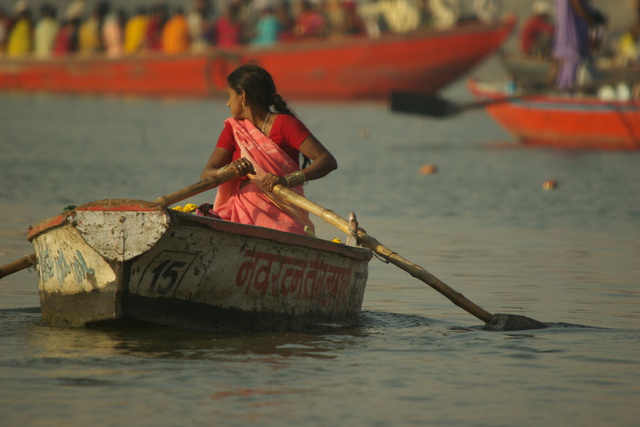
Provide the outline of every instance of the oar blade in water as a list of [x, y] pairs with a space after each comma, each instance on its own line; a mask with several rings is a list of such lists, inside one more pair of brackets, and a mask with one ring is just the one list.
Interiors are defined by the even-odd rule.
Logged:
[[548, 327], [543, 323], [538, 321], [521, 315], [496, 313], [491, 315], [491, 317], [482, 329], [492, 331], [516, 331], [525, 330], [542, 329]]

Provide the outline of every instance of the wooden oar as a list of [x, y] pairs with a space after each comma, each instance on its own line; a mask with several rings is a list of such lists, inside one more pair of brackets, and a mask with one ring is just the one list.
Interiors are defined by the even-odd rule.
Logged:
[[[168, 195], [162, 196], [153, 201], [162, 206], [167, 207], [178, 202], [201, 193], [205, 191], [216, 187], [223, 183], [238, 177], [241, 175], [234, 169], [229, 167], [221, 171], [215, 176], [211, 177], [172, 193]], [[35, 265], [36, 259], [36, 252], [21, 258], [13, 262], [0, 267], [0, 279], [16, 272]]]
[[234, 169], [227, 166], [224, 170], [219, 170], [217, 175], [206, 179], [165, 196], [162, 196], [154, 200], [154, 203], [160, 204], [162, 206], [167, 207], [185, 199], [199, 194], [210, 189], [217, 187], [223, 183], [239, 177], [242, 175]]
[[26, 255], [19, 259], [6, 265], [0, 266], [0, 278], [7, 276], [16, 272], [24, 269], [30, 267], [35, 264], [36, 256], [37, 254], [33, 253], [29, 255]]
[[[546, 328], [545, 324], [521, 315], [503, 314], [492, 314], [477, 305], [418, 265], [407, 260], [394, 251], [383, 245], [376, 239], [366, 233], [363, 229], [359, 228], [358, 235], [360, 243], [369, 248], [382, 257], [425, 283], [442, 294], [455, 304], [484, 322], [484, 329], [506, 331], [536, 329]], [[326, 222], [349, 234], [349, 223], [334, 212], [319, 205], [294, 192], [288, 188], [277, 184], [273, 191], [273, 193], [292, 204], [317, 216]]]

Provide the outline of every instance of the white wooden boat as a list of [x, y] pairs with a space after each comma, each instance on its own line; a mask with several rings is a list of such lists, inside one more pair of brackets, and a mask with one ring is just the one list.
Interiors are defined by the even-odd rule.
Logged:
[[78, 326], [114, 320], [132, 320], [173, 327], [209, 330], [302, 330], [325, 324], [341, 326], [358, 323], [372, 251], [310, 237], [295, 235], [265, 228], [245, 225], [175, 211], [156, 203], [136, 200], [113, 199], [88, 203], [30, 227], [28, 237], [36, 249], [42, 322], [49, 325]]

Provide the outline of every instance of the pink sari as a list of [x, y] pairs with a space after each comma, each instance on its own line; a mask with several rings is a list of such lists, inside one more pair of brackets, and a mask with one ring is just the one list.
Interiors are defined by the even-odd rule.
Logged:
[[[292, 233], [306, 235], [305, 226], [313, 233], [314, 227], [308, 217], [308, 213], [281, 200], [274, 200], [273, 196], [262, 188], [262, 178], [268, 173], [284, 176], [299, 170], [299, 166], [279, 147], [248, 120], [239, 120], [230, 118], [226, 120], [232, 125], [235, 140], [240, 148], [241, 156], [248, 159], [253, 165], [257, 175], [250, 175], [251, 184], [240, 186], [246, 181], [235, 180], [222, 184], [218, 188], [213, 210], [223, 219], [238, 223], [254, 225], [275, 229]], [[299, 194], [304, 196], [303, 185], [291, 189]]]

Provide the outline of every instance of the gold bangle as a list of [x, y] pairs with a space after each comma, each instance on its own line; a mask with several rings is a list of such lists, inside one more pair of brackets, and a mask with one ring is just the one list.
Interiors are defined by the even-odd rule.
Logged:
[[286, 175], [285, 178], [288, 187], [291, 188], [304, 184], [306, 182], [306, 178], [303, 172], [301, 171], [296, 171], [296, 172]]

